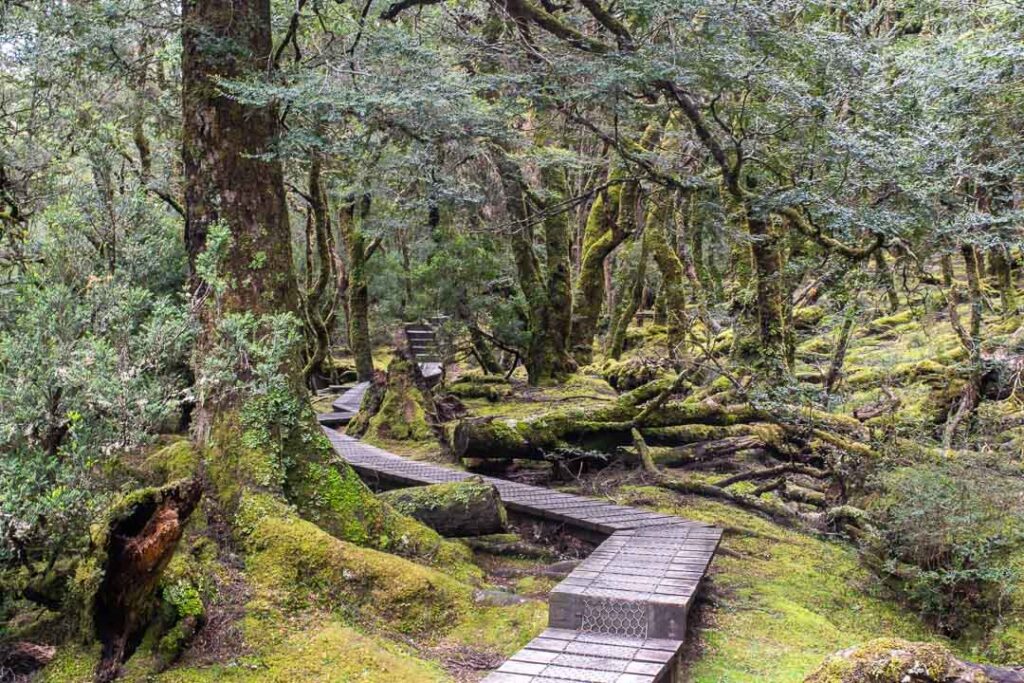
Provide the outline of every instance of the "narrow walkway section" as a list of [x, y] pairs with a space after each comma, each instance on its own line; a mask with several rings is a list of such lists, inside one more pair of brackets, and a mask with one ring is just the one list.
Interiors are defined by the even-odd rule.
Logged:
[[[667, 683], [675, 680], [679, 652], [685, 637], [687, 613], [721, 538], [721, 529], [692, 521], [492, 477], [482, 477], [496, 487], [505, 506], [513, 512], [548, 520], [607, 538], [549, 594], [549, 628], [485, 679], [485, 683]], [[447, 467], [410, 460], [369, 445], [324, 426], [324, 431], [338, 454], [365, 478], [378, 478], [402, 485], [412, 486], [465, 480], [476, 475]], [[332, 404], [344, 423], [356, 412], [369, 383], [361, 383]]]

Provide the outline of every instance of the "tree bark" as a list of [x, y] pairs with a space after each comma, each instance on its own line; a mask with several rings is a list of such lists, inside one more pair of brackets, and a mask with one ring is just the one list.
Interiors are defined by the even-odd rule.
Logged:
[[[218, 324], [227, 313], [243, 312], [258, 315], [298, 311], [298, 294], [292, 260], [291, 238], [281, 163], [270, 156], [277, 131], [277, 111], [274, 105], [254, 106], [242, 103], [220, 91], [219, 79], [234, 79], [265, 67], [271, 48], [269, 0], [184, 0], [182, 7], [183, 141], [186, 211], [185, 237], [192, 283], [201, 322], [196, 357], [197, 362], [217, 344]], [[231, 235], [219, 266], [225, 287], [214, 288], [197, 266], [208, 246], [208, 236], [214, 226], [224, 226]], [[193, 422], [199, 441], [206, 440], [215, 414], [227, 399], [223, 396], [199, 394]], [[283, 368], [301, 384], [301, 363], [297, 357], [292, 367]]]
[[372, 254], [372, 246], [367, 245], [365, 236], [360, 227], [369, 211], [371, 201], [367, 195], [360, 199], [346, 202], [339, 215], [339, 227], [346, 249], [348, 282], [347, 291], [347, 302], [349, 346], [355, 361], [357, 377], [360, 382], [372, 380], [374, 371], [369, 325], [369, 302], [367, 268], [367, 262]]

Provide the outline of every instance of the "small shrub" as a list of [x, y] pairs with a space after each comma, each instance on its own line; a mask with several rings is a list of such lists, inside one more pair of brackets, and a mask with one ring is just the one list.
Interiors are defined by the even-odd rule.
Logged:
[[1012, 586], [1019, 578], [1010, 558], [1024, 538], [1024, 519], [1020, 507], [1022, 486], [977, 463], [959, 462], [904, 467], [879, 475], [873, 482], [880, 492], [871, 505], [878, 528], [870, 542], [870, 553], [884, 573], [893, 578], [907, 599], [946, 634], [954, 637], [973, 627], [984, 627], [997, 618]]

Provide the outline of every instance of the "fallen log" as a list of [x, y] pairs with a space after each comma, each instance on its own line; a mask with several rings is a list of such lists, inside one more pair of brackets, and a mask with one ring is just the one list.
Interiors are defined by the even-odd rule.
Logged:
[[393, 490], [382, 493], [377, 496], [402, 513], [412, 517], [446, 537], [463, 537], [489, 535], [504, 531], [507, 524], [507, 515], [495, 486], [475, 477], [464, 481]]
[[[867, 428], [854, 418], [796, 406], [778, 406], [770, 412], [748, 404], [721, 405], [711, 402], [691, 403], [684, 401], [669, 401], [652, 413], [643, 405], [630, 404], [623, 396], [616, 403], [590, 411], [566, 410], [528, 419], [472, 418], [461, 420], [453, 431], [451, 446], [455, 457], [489, 459], [544, 459], [547, 454], [568, 446], [612, 453], [619, 447], [631, 444], [631, 430], [636, 426], [653, 445], [672, 445], [731, 439], [735, 437], [756, 437], [730, 446], [747, 448], [768, 447], [792, 457], [801, 448], [792, 448], [789, 441], [813, 437], [832, 446], [861, 455], [875, 455], [863, 442], [869, 435]], [[644, 417], [642, 425], [637, 425], [640, 417]]]

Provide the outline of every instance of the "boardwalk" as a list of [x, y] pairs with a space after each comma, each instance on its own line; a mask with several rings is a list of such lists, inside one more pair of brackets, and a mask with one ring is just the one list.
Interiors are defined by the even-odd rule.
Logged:
[[[680, 518], [485, 476], [496, 488], [509, 511], [556, 522], [606, 539], [550, 592], [549, 628], [487, 677], [484, 683], [648, 683], [673, 681], [685, 632], [687, 613], [722, 535], [719, 529]], [[365, 478], [378, 478], [402, 485], [420, 485], [465, 480], [473, 474], [432, 464], [416, 462], [363, 443], [325, 426], [324, 430], [337, 453]], [[364, 383], [347, 392], [332, 405], [338, 413], [354, 414], [368, 385]]]

